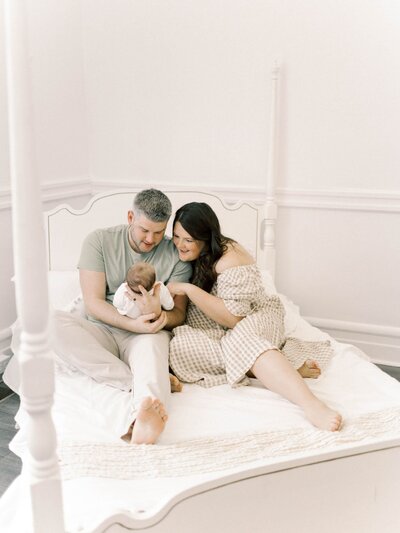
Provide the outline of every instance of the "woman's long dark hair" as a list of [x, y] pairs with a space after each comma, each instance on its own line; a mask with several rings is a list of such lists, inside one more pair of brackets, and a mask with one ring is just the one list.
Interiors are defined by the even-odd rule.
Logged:
[[227, 244], [233, 240], [222, 235], [218, 218], [215, 213], [207, 203], [192, 202], [184, 205], [177, 211], [174, 219], [173, 228], [178, 221], [184, 229], [195, 240], [204, 242], [204, 247], [198, 259], [193, 262], [193, 273], [191, 282], [209, 293], [217, 277], [215, 269], [215, 264], [220, 259], [227, 249]]

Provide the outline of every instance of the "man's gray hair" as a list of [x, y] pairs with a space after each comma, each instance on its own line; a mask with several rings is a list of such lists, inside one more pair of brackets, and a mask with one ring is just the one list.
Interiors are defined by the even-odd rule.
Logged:
[[144, 215], [147, 218], [154, 222], [162, 222], [166, 221], [170, 218], [172, 211], [172, 206], [168, 197], [162, 192], [156, 189], [145, 189], [136, 194], [133, 203], [133, 211], [136, 216]]

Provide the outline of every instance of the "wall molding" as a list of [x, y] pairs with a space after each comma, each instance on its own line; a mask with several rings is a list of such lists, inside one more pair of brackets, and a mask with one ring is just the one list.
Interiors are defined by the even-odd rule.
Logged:
[[203, 190], [212, 193], [222, 195], [226, 202], [231, 202], [248, 201], [257, 204], [263, 204], [266, 193], [264, 189], [255, 187], [233, 186], [217, 186], [211, 183], [203, 183], [200, 185], [193, 185], [161, 182], [137, 181], [134, 184], [128, 180], [93, 180], [92, 185], [93, 194], [97, 194], [106, 192], [112, 189], [119, 190], [127, 190], [131, 189], [138, 192], [142, 189], [152, 187], [160, 189], [166, 192], [169, 190], [194, 191]]
[[[43, 202], [56, 201], [79, 196], [92, 195], [92, 180], [87, 177], [83, 177], [57, 182], [49, 182], [41, 185], [41, 197]], [[12, 200], [11, 199], [11, 188], [0, 189], [0, 210], [11, 209]]]
[[7, 327], [1, 330], [0, 331], [0, 352], [4, 350], [4, 349], [8, 349], [10, 346], [12, 332], [11, 331], [11, 327]]
[[373, 324], [349, 322], [331, 319], [312, 317], [304, 317], [310, 324], [326, 332], [338, 341], [341, 342], [355, 345], [368, 355], [374, 363], [391, 366], [400, 367], [400, 328], [392, 326], [385, 326]]
[[309, 189], [294, 189], [276, 188], [277, 204], [282, 207], [315, 209], [340, 210], [356, 211], [379, 212], [387, 213], [400, 212], [400, 190], [386, 191], [388, 190], [362, 189], [341, 189], [331, 190]]
[[[333, 190], [276, 188], [276, 199], [278, 206], [292, 208], [336, 210], [377, 212], [385, 213], [400, 212], [400, 190], [389, 191], [372, 189], [339, 189]], [[250, 201], [259, 204], [263, 204], [266, 194], [266, 189], [259, 187], [233, 186], [215, 186], [216, 180], [214, 182], [201, 184], [201, 188], [215, 193], [222, 194], [227, 202]], [[104, 180], [94, 179], [92, 183], [93, 194], [107, 191], [113, 188], [125, 190], [131, 188], [138, 190], [151, 186], [165, 190], [178, 188], [184, 190], [199, 190], [197, 185], [180, 185], [175, 183], [149, 182], [145, 180], [135, 181], [134, 185], [128, 180]]]
[[400, 340], [400, 327], [379, 325], [366, 323], [360, 323], [329, 319], [312, 317], [308, 317], [307, 320], [321, 328], [333, 329], [351, 332], [364, 333], [372, 335], [390, 337], [396, 338]]
[[[392, 213], [400, 213], [400, 190], [389, 191], [372, 189], [339, 189], [335, 190], [276, 188], [276, 200], [279, 207], [290, 208], [357, 211]], [[159, 188], [166, 191], [178, 188], [182, 190], [199, 190], [199, 185], [185, 185], [169, 182], [150, 182], [145, 179], [133, 182], [127, 179], [114, 180], [110, 179], [101, 180], [84, 177], [58, 182], [48, 182], [41, 186], [43, 202], [53, 201], [86, 195], [93, 195], [111, 190], [125, 190], [129, 189], [138, 190], [149, 187]], [[202, 183], [200, 188], [210, 192], [222, 195], [227, 202], [249, 201], [259, 205], [264, 203], [267, 189], [259, 187], [237, 186], [217, 186], [215, 182]], [[0, 189], [0, 209], [11, 209], [11, 188]]]
[[11, 339], [12, 333], [10, 327], [0, 330], [0, 375], [3, 373], [8, 362], [11, 354]]

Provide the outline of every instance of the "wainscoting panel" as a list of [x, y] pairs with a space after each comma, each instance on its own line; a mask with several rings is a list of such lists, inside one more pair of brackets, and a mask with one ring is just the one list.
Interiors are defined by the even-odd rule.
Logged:
[[[11, 193], [10, 189], [0, 189], [0, 226], [2, 231], [2, 235], [0, 241], [0, 255], [1, 259], [0, 278], [0, 292], [2, 299], [0, 310], [0, 351], [7, 342], [5, 333], [16, 318], [16, 313], [14, 291], [14, 285], [11, 279], [14, 275], [13, 260], [12, 237], [12, 224]], [[87, 177], [43, 184], [41, 188], [43, 205], [43, 209], [47, 210], [59, 204], [67, 203], [74, 207], [78, 208], [83, 207], [92, 195], [92, 187], [91, 180]]]
[[338, 341], [343, 343], [355, 345], [365, 353], [374, 362], [381, 365], [400, 367], [400, 327], [392, 327], [370, 324], [348, 322], [310, 317], [303, 317], [314, 326], [326, 332]]

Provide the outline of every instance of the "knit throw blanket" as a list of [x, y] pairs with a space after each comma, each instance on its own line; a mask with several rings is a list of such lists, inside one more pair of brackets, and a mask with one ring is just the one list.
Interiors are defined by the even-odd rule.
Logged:
[[400, 438], [400, 408], [392, 408], [346, 420], [342, 430], [338, 432], [330, 432], [311, 428], [298, 428], [268, 432], [260, 432], [246, 435], [236, 434], [215, 438], [195, 439], [168, 445], [128, 445], [124, 443], [62, 443], [58, 449], [62, 478], [69, 479], [88, 476], [124, 479], [137, 479], [186, 476], [226, 470], [256, 461], [280, 457], [289, 457], [294, 454], [333, 450], [347, 445], [382, 439]]

